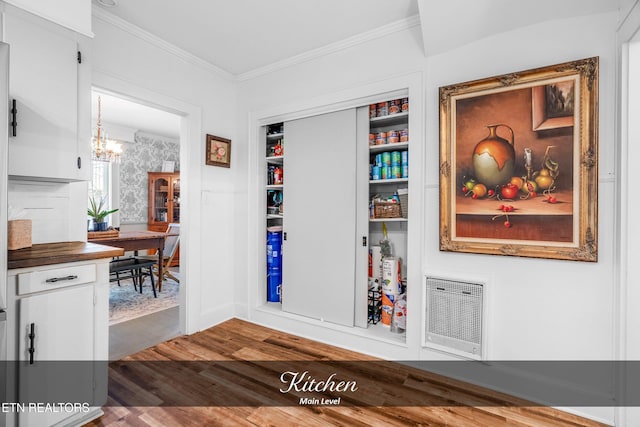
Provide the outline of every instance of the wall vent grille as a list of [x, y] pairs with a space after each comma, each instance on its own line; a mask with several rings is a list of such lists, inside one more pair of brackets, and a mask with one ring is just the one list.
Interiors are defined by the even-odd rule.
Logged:
[[483, 284], [437, 278], [427, 276], [426, 287], [425, 346], [452, 353], [482, 360], [483, 338], [483, 311], [484, 289]]

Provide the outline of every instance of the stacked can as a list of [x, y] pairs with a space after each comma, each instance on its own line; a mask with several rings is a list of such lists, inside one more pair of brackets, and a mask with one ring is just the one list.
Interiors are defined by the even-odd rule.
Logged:
[[402, 98], [401, 103], [401, 110], [402, 112], [406, 112], [409, 111], [409, 99], [407, 98]]
[[387, 116], [389, 112], [388, 107], [389, 109], [389, 103], [385, 101], [386, 102], [379, 102], [377, 105], [377, 117], [380, 117]]
[[401, 163], [400, 169], [402, 178], [408, 178], [409, 169], [408, 160], [408, 150], [405, 150], [400, 152], [401, 160], [400, 159]]
[[399, 151], [394, 151], [390, 153], [391, 161], [391, 174], [390, 178], [401, 178], [401, 152]]

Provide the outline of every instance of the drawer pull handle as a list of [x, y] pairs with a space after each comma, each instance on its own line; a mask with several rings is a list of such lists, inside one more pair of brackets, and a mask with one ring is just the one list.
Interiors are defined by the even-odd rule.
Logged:
[[35, 324], [31, 322], [30, 327], [30, 332], [28, 336], [30, 341], [30, 345], [28, 350], [29, 354], [29, 364], [34, 364], [34, 357], [35, 349], [34, 345], [35, 335]]
[[45, 283], [54, 283], [60, 281], [67, 281], [76, 279], [79, 277], [76, 275], [68, 275], [70, 276], [61, 277], [46, 279]]

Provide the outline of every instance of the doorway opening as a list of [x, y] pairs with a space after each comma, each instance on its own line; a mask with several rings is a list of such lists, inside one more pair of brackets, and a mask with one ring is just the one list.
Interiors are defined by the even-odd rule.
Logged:
[[[92, 125], [98, 122], [98, 105], [100, 104], [101, 135], [109, 143], [118, 145], [122, 151], [116, 159], [104, 160], [92, 160], [92, 180], [89, 184], [89, 199], [100, 200], [105, 211], [116, 211], [108, 216], [107, 226], [93, 232], [94, 236], [103, 233], [123, 237], [148, 234], [164, 235], [171, 228], [171, 234], [178, 230], [181, 218], [180, 189], [180, 138], [181, 116], [149, 106], [131, 98], [94, 88], [92, 92]], [[175, 245], [166, 245], [176, 237], [165, 239], [164, 259], [171, 258], [160, 288], [158, 284], [158, 268], [149, 264], [158, 257], [156, 251], [151, 249], [129, 250], [111, 266], [127, 266], [133, 260], [147, 260], [147, 267], [139, 270], [114, 268], [110, 278], [109, 321], [109, 359], [115, 360], [171, 338], [180, 334], [180, 287], [186, 284], [180, 272], [179, 242]], [[176, 248], [169, 254], [169, 246]]]

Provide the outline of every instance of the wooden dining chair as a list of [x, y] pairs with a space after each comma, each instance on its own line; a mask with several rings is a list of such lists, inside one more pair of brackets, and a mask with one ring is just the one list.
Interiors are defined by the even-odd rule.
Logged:
[[[173, 275], [169, 268], [177, 252], [180, 238], [180, 224], [176, 223], [170, 223], [167, 228], [166, 233], [162, 264], [163, 276], [163, 280], [167, 278], [171, 279], [178, 283], [179, 283], [179, 279]], [[157, 256], [146, 256], [144, 257], [137, 257], [139, 258], [158, 260]], [[158, 276], [158, 266], [156, 261], [154, 268], [155, 275]], [[159, 280], [157, 284], [158, 288], [158, 291], [161, 291], [161, 285]]]

